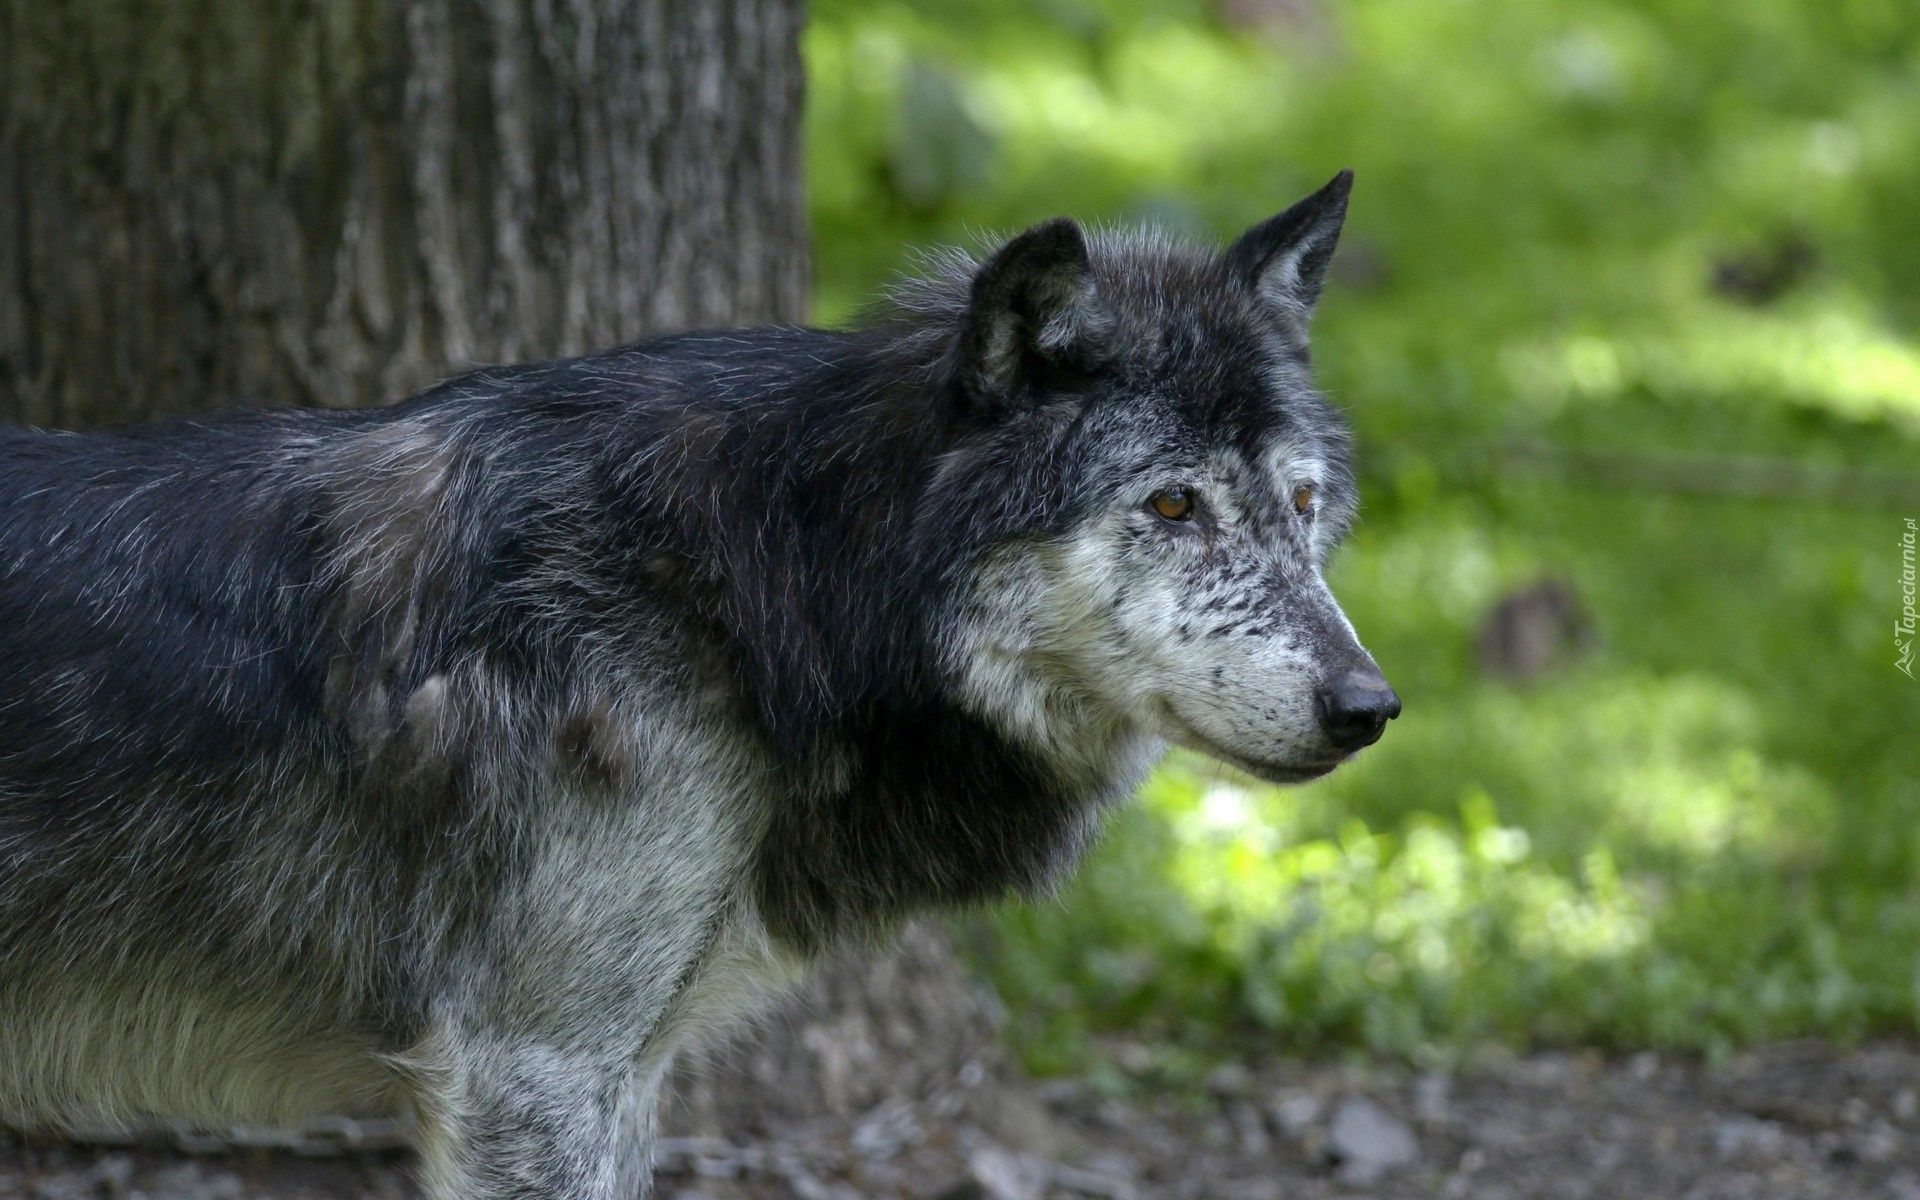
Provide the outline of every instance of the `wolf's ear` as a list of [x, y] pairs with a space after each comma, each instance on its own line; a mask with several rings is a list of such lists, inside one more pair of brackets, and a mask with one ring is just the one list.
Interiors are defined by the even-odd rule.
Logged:
[[1327, 185], [1278, 215], [1249, 229], [1224, 252], [1222, 261], [1229, 273], [1251, 288], [1280, 317], [1290, 336], [1304, 347], [1307, 324], [1319, 296], [1344, 220], [1353, 178], [1351, 170], [1342, 170]]
[[975, 274], [960, 344], [961, 380], [971, 399], [991, 405], [1003, 404], [1027, 383], [1039, 382], [1054, 371], [1068, 373], [1093, 368], [1106, 356], [1114, 330], [1114, 317], [1095, 286], [1086, 240], [1080, 226], [1067, 218], [1058, 218], [1033, 227], [1010, 241]]

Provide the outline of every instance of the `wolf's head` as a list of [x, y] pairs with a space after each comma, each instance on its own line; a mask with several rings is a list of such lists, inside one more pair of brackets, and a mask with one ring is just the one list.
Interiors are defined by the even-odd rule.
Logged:
[[1220, 253], [1133, 234], [1089, 234], [1064, 218], [1029, 229], [968, 270], [970, 282], [947, 303], [965, 306], [946, 366], [957, 380], [969, 430], [941, 460], [935, 492], [949, 526], [971, 521], [996, 527], [989, 552], [971, 564], [946, 654], [969, 704], [1017, 737], [1060, 752], [1095, 728], [1153, 734], [1281, 783], [1319, 776], [1377, 739], [1401, 705], [1321, 578], [1324, 563], [1350, 521], [1356, 501], [1345, 422], [1311, 384], [1306, 331], [1344, 218], [1351, 176], [1344, 172], [1317, 193], [1250, 230]]

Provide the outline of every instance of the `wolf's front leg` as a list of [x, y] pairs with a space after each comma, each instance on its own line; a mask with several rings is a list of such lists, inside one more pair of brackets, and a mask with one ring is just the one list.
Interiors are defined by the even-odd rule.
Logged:
[[651, 1193], [654, 1108], [661, 1073], [637, 1071], [629, 1060], [526, 1042], [491, 1041], [437, 1048], [432, 1065], [415, 1071], [421, 1181], [430, 1200], [645, 1200]]

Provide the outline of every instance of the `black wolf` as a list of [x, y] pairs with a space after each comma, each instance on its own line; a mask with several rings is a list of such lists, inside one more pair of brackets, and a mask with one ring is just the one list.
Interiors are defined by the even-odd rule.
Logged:
[[1309, 382], [1306, 329], [1347, 204], [1347, 175], [1216, 253], [1152, 236], [1088, 234], [1066, 219], [1035, 226], [984, 260], [950, 254], [851, 332], [782, 328], [674, 335], [571, 361], [480, 370], [385, 410], [244, 412], [91, 435], [0, 431], [0, 1118], [47, 1124], [160, 1114], [209, 1123], [407, 1108], [417, 1115], [426, 1189], [440, 1200], [645, 1195], [654, 1090], [677, 1046], [751, 1005], [849, 933], [881, 931], [907, 914], [1047, 887], [1171, 741], [1280, 782], [1318, 776], [1376, 738], [1399, 705], [1322, 582], [1320, 569], [1356, 505], [1344, 424]]

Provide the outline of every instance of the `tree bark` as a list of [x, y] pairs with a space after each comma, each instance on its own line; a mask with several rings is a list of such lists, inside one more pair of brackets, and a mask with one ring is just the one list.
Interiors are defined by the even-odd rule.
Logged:
[[578, 353], [671, 328], [802, 319], [808, 284], [800, 134], [802, 0], [110, 0], [0, 5], [0, 419], [60, 427], [125, 421], [230, 404], [360, 405], [398, 398], [471, 365]]
[[853, 1117], [889, 1100], [918, 1100], [958, 1085], [970, 1087], [1010, 1071], [997, 1034], [995, 1009], [961, 968], [946, 934], [933, 924], [916, 924], [885, 948], [850, 947], [756, 1030], [684, 1054], [670, 1089], [664, 1119], [668, 1132], [745, 1139], [778, 1132], [783, 1125], [825, 1117]]

